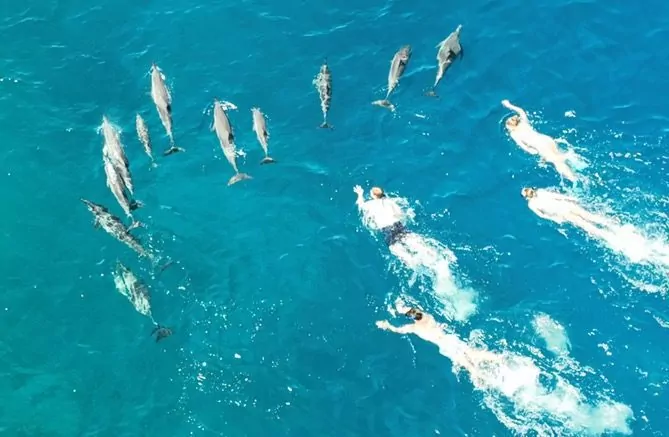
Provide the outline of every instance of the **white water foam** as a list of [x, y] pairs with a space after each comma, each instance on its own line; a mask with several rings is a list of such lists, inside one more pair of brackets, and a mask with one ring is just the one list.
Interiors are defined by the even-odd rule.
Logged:
[[[411, 231], [399, 242], [392, 245], [389, 249], [395, 260], [400, 262], [398, 267], [391, 259], [390, 267], [400, 274], [403, 269], [410, 270], [409, 287], [418, 281], [439, 303], [442, 311], [442, 315], [452, 320], [465, 321], [477, 311], [476, 303], [477, 293], [473, 289], [463, 286], [453, 272], [452, 268], [457, 260], [456, 256], [447, 246], [436, 240]], [[416, 214], [406, 198], [392, 197], [405, 212], [408, 223], [413, 223]], [[362, 222], [372, 235], [376, 234], [369, 226], [364, 216]]]
[[433, 296], [438, 300], [442, 307], [443, 315], [458, 321], [465, 321], [476, 312], [476, 293], [472, 288], [463, 287], [453, 273], [452, 268], [457, 259], [455, 255], [449, 248], [438, 241], [415, 233], [409, 233], [398, 243], [390, 247], [390, 252], [407, 268], [413, 273], [414, 279], [424, 279], [430, 282]]
[[547, 349], [551, 352], [557, 355], [568, 355], [571, 348], [571, 344], [567, 335], [565, 328], [560, 324], [549, 316], [545, 314], [536, 314], [532, 323], [536, 333], [544, 340]]
[[[624, 257], [627, 263], [651, 268], [655, 273], [660, 275], [664, 278], [663, 282], [669, 281], [669, 242], [666, 236], [655, 232], [655, 235], [648, 235], [643, 229], [644, 225], [640, 225], [624, 222], [631, 219], [619, 213], [613, 213], [605, 206], [599, 206], [597, 199], [587, 198], [583, 195], [572, 193], [572, 196], [578, 199], [580, 205], [598, 218], [599, 226], [589, 225], [585, 227], [578, 227], [582, 232], [617, 255]], [[560, 201], [545, 199], [543, 202], [547, 209], [556, 214], [556, 222], [563, 224], [562, 214], [570, 214], [561, 205]], [[638, 283], [639, 281], [632, 278], [627, 278], [635, 287], [643, 289], [654, 289], [655, 287]], [[644, 227], [651, 227], [647, 223]]]
[[554, 369], [542, 368], [531, 358], [505, 350], [494, 352], [487, 349], [479, 337], [477, 347], [471, 346], [456, 335], [448, 333], [430, 332], [426, 337], [439, 347], [440, 353], [452, 361], [454, 374], [465, 373], [477, 391], [482, 394], [484, 403], [506, 427], [520, 434], [532, 433], [539, 436], [598, 435], [609, 432], [632, 434], [628, 422], [634, 418], [630, 406], [612, 400], [601, 390], [587, 398], [585, 394]]
[[669, 205], [669, 197], [653, 191], [663, 190], [664, 184], [658, 184], [656, 179], [636, 178], [636, 174], [642, 171], [646, 174], [658, 173], [663, 174], [667, 164], [665, 149], [666, 137], [642, 137], [624, 134], [614, 129], [581, 133], [573, 128], [563, 129], [563, 136], [568, 137], [579, 143], [589, 143], [589, 156], [597, 163], [596, 168], [590, 167], [590, 185], [578, 195], [589, 205], [596, 205], [594, 213], [607, 215], [620, 223], [617, 227], [610, 229], [605, 238], [597, 240], [610, 251], [604, 258], [610, 270], [618, 274], [635, 288], [641, 291], [651, 293], [666, 291], [669, 280], [669, 237], [668, 217], [664, 212]]

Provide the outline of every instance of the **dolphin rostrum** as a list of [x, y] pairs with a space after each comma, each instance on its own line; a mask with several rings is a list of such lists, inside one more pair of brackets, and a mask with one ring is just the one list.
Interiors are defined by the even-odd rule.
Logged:
[[247, 174], [239, 172], [236, 161], [237, 151], [234, 142], [234, 137], [231, 125], [228, 117], [225, 111], [223, 103], [215, 99], [213, 113], [214, 117], [213, 122], [213, 128], [219, 140], [223, 153], [235, 172], [235, 175], [230, 178], [227, 185], [229, 186], [245, 179], [251, 179], [251, 177]]
[[265, 156], [261, 161], [261, 164], [273, 163], [277, 162], [273, 158], [269, 157], [268, 152], [268, 141], [270, 136], [266, 124], [266, 120], [264, 115], [259, 108], [252, 108], [253, 124], [253, 130], [256, 134], [258, 141], [263, 149]]
[[140, 279], [127, 267], [117, 260], [115, 269], [112, 273], [117, 291], [126, 297], [135, 308], [137, 312], [149, 318], [155, 326], [152, 335], [157, 332], [156, 342], [172, 334], [171, 329], [162, 326], [156, 322], [152, 314], [150, 293], [147, 285]]
[[138, 112], [136, 115], [136, 130], [138, 138], [142, 144], [145, 152], [150, 159], [152, 167], [157, 167], [157, 164], [155, 162], [152, 151], [152, 146], [148, 128], [145, 121], [141, 115]]
[[82, 198], [80, 200], [84, 203], [89, 211], [94, 215], [94, 227], [101, 227], [109, 234], [119, 241], [123, 243], [141, 256], [147, 257], [153, 262], [155, 262], [155, 256], [144, 248], [137, 239], [129, 232], [133, 229], [141, 225], [138, 221], [129, 227], [126, 227], [119, 218], [110, 213], [108, 209], [103, 206]]
[[435, 90], [437, 85], [443, 77], [448, 68], [458, 55], [462, 57], [463, 53], [459, 38], [462, 27], [462, 25], [458, 25], [455, 31], [454, 31], [445, 39], [436, 46], [439, 49], [437, 54], [438, 68], [434, 84], [431, 90], [425, 93], [429, 96], [436, 96]]
[[390, 67], [388, 77], [388, 89], [385, 99], [373, 101], [372, 104], [390, 109], [392, 111], [394, 111], [395, 107], [389, 100], [389, 96], [397, 86], [407, 66], [412, 54], [412, 50], [410, 45], [404, 45], [394, 54]]
[[161, 121], [169, 138], [170, 143], [170, 147], [163, 152], [165, 156], [185, 150], [175, 145], [172, 126], [172, 100], [170, 92], [165, 83], [165, 76], [160, 68], [154, 62], [151, 67], [151, 95], [158, 112]]
[[131, 174], [129, 168], [129, 162], [125, 153], [125, 149], [120, 140], [120, 135], [117, 129], [111, 124], [106, 116], [103, 116], [103, 122], [101, 128], [104, 137], [103, 156], [107, 156], [123, 180], [124, 185], [132, 195], [134, 191]]
[[317, 90], [319, 95], [323, 117], [323, 123], [319, 126], [322, 128], [329, 128], [333, 127], [327, 123], [327, 116], [331, 102], [332, 92], [332, 79], [330, 70], [326, 59], [322, 65], [321, 64], [320, 70], [316, 77], [314, 78], [313, 83]]

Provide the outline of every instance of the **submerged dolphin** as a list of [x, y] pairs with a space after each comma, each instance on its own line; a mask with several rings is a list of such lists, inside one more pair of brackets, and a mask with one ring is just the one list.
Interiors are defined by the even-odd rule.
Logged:
[[115, 269], [112, 273], [117, 290], [127, 298], [132, 304], [137, 312], [149, 318], [154, 323], [155, 327], [151, 334], [157, 333], [156, 342], [172, 334], [170, 329], [162, 326], [156, 322], [152, 314], [149, 289], [147, 285], [140, 279], [127, 267], [117, 260]]
[[136, 130], [138, 138], [142, 144], [145, 152], [150, 159], [152, 167], [157, 167], [153, 156], [152, 147], [151, 141], [149, 133], [148, 128], [145, 121], [142, 116], [138, 113], [136, 116]]
[[158, 112], [161, 121], [165, 129], [170, 141], [170, 147], [162, 154], [167, 155], [185, 150], [175, 146], [172, 125], [172, 100], [170, 92], [165, 83], [165, 76], [157, 65], [154, 62], [151, 67], [151, 95]]
[[268, 152], [268, 147], [269, 133], [267, 129], [265, 117], [259, 108], [252, 108], [253, 124], [253, 130], [256, 134], [256, 136], [266, 156], [261, 160], [261, 164], [273, 163], [277, 162], [273, 158], [269, 157]]
[[454, 31], [445, 39], [436, 46], [439, 49], [437, 54], [438, 68], [434, 84], [431, 90], [425, 94], [429, 96], [436, 96], [435, 88], [443, 77], [446, 71], [456, 57], [460, 55], [462, 58], [463, 52], [459, 38], [462, 27], [462, 25], [458, 25], [455, 31]]
[[326, 59], [321, 66], [318, 75], [314, 78], [313, 83], [317, 90], [319, 95], [323, 117], [323, 123], [319, 126], [322, 128], [331, 128], [327, 121], [327, 115], [329, 110], [332, 94], [332, 79], [330, 70]]
[[373, 101], [372, 104], [394, 110], [394, 105], [389, 101], [389, 97], [396, 87], [407, 66], [412, 54], [411, 45], [404, 45], [394, 54], [390, 67], [388, 77], [388, 90], [385, 99]]
[[129, 227], [124, 226], [120, 219], [112, 214], [103, 206], [82, 198], [80, 200], [85, 204], [94, 217], [94, 225], [96, 228], [101, 227], [109, 234], [119, 241], [123, 243], [141, 256], [147, 257], [153, 262], [155, 262], [155, 256], [146, 250], [134, 236], [129, 232], [136, 227], [141, 226], [140, 222], [136, 222]]
[[236, 147], [234, 143], [234, 137], [231, 125], [228, 117], [221, 102], [216, 99], [214, 103], [213, 120], [213, 128], [220, 143], [220, 145], [226, 158], [235, 172], [235, 175], [230, 178], [227, 185], [229, 186], [243, 180], [252, 178], [248, 174], [240, 173], [237, 166], [236, 159], [237, 154]]

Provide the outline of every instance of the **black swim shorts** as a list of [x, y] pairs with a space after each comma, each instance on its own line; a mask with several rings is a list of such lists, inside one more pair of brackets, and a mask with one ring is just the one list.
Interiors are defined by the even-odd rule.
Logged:
[[384, 236], [386, 244], [390, 246], [400, 241], [407, 232], [406, 228], [404, 226], [401, 222], [397, 222], [391, 226], [385, 227], [380, 229]]

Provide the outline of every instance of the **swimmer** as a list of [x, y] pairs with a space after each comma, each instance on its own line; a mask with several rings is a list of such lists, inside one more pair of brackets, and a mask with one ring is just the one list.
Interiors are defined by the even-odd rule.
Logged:
[[567, 222], [579, 227], [591, 235], [606, 239], [614, 232], [614, 228], [620, 224], [609, 218], [594, 214], [586, 210], [581, 206], [576, 198], [544, 189], [538, 189], [526, 187], [521, 190], [521, 194], [528, 202], [528, 207], [540, 217], [551, 220], [559, 224]]
[[472, 378], [476, 378], [479, 369], [483, 366], [490, 366], [503, 363], [503, 357], [490, 351], [470, 347], [456, 336], [445, 332], [445, 325], [438, 323], [434, 317], [417, 308], [407, 307], [401, 299], [396, 299], [395, 306], [396, 311], [413, 320], [413, 322], [397, 327], [392, 325], [386, 320], [377, 321], [376, 326], [380, 329], [400, 334], [413, 334], [424, 340], [432, 343], [439, 347], [441, 354], [449, 357], [455, 365], [460, 366], [468, 370]]
[[552, 164], [561, 176], [575, 183], [578, 177], [567, 163], [569, 156], [564, 152], [559, 149], [555, 140], [549, 136], [538, 132], [533, 128], [529, 120], [525, 111], [521, 108], [513, 105], [507, 100], [503, 100], [502, 105], [511, 110], [517, 113], [506, 120], [505, 125], [511, 137], [522, 149], [531, 154], [540, 156], [544, 161]]
[[385, 236], [385, 240], [388, 246], [392, 246], [400, 242], [408, 233], [403, 222], [405, 219], [406, 215], [395, 199], [388, 198], [382, 188], [378, 187], [373, 187], [370, 191], [371, 200], [365, 201], [363, 189], [360, 185], [356, 185], [353, 190], [358, 196], [356, 202], [366, 224], [372, 229], [381, 231]]

